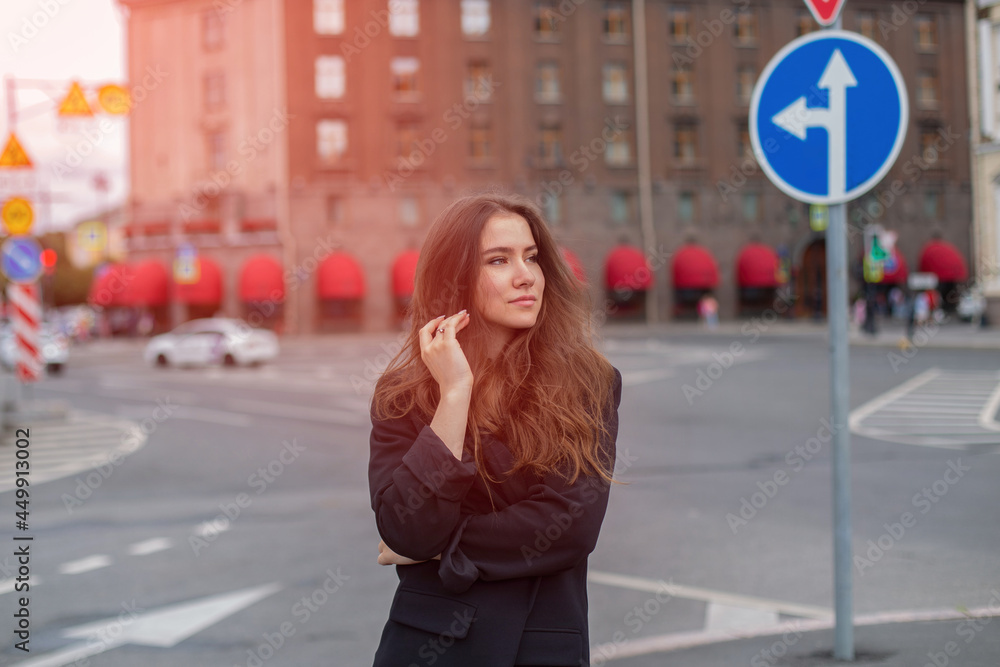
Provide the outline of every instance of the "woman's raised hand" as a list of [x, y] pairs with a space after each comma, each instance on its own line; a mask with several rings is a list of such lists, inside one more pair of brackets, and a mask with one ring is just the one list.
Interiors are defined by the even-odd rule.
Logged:
[[421, 358], [429, 370], [433, 378], [438, 382], [442, 395], [454, 390], [466, 390], [471, 391], [474, 378], [469, 364], [456, 338], [457, 332], [467, 326], [470, 320], [467, 310], [463, 310], [449, 317], [439, 317], [432, 320], [422, 327], [419, 332]]

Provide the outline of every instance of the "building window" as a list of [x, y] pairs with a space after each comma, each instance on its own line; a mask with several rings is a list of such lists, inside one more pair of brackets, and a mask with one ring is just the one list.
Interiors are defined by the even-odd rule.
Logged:
[[343, 200], [338, 196], [330, 196], [326, 197], [326, 220], [329, 225], [334, 226], [341, 224], [344, 218], [343, 209], [344, 209]]
[[619, 129], [606, 141], [605, 154], [605, 163], [609, 166], [616, 167], [627, 166], [631, 164], [631, 143], [629, 134], [627, 131]]
[[561, 98], [560, 85], [560, 70], [558, 62], [546, 61], [538, 63], [536, 71], [536, 101], [544, 103], [554, 103], [559, 102]]
[[940, 192], [933, 190], [925, 190], [923, 198], [923, 211], [925, 218], [932, 220], [937, 220], [941, 218], [941, 199]]
[[345, 25], [344, 0], [313, 0], [313, 11], [314, 29], [317, 34], [322, 35], [338, 35], [343, 33]]
[[209, 73], [204, 75], [203, 81], [204, 101], [204, 107], [206, 111], [217, 110], [225, 106], [226, 101], [225, 80], [225, 73]]
[[625, 224], [633, 218], [632, 207], [632, 198], [629, 192], [622, 190], [615, 190], [611, 192], [610, 203], [611, 221], [617, 224]]
[[536, 38], [544, 40], [557, 40], [559, 36], [559, 25], [563, 18], [559, 15], [556, 2], [552, 0], [542, 0], [535, 3], [534, 12], [534, 31]]
[[737, 128], [737, 157], [742, 160], [749, 158], [754, 159], [752, 144], [750, 138], [750, 133], [745, 120]]
[[465, 37], [479, 38], [486, 36], [489, 32], [491, 20], [490, 11], [490, 4], [489, 0], [461, 0], [461, 26], [462, 32]]
[[625, 2], [617, 1], [612, 2], [610, 1], [604, 3], [603, 33], [606, 40], [613, 42], [624, 42], [628, 40], [629, 32], [629, 24], [628, 13]]
[[860, 11], [856, 13], [856, 28], [858, 33], [867, 38], [873, 40], [875, 39], [876, 22], [874, 13], [867, 11]]
[[225, 136], [223, 132], [217, 131], [207, 133], [208, 157], [209, 169], [213, 171], [224, 170], [226, 162]]
[[937, 73], [929, 70], [924, 70], [918, 73], [918, 105], [923, 108], [936, 108], [939, 102], [938, 85], [938, 78]]
[[820, 27], [812, 15], [808, 10], [800, 10], [797, 11], [796, 24], [796, 36], [802, 36], [811, 32], [818, 31]]
[[391, 35], [398, 37], [416, 37], [419, 33], [419, 0], [390, 0], [388, 4], [389, 14], [389, 31]]
[[413, 153], [420, 151], [419, 144], [420, 136], [418, 124], [411, 122], [400, 122], [396, 128], [396, 154], [398, 158], [409, 159]]
[[474, 121], [470, 128], [470, 132], [469, 155], [470, 159], [476, 162], [488, 162], [492, 157], [491, 132], [489, 121]]
[[736, 98], [738, 103], [744, 106], [749, 106], [751, 101], [756, 78], [756, 72], [754, 66], [750, 65], [740, 65], [737, 70], [736, 87]]
[[755, 11], [751, 9], [742, 9], [737, 11], [734, 29], [734, 34], [737, 45], [744, 46], [752, 46], [757, 44], [757, 19]]
[[475, 60], [468, 62], [466, 70], [466, 77], [464, 83], [464, 93], [467, 98], [474, 98], [480, 102], [485, 102], [490, 100], [491, 96], [491, 82], [492, 76], [490, 66], [487, 60]]
[[561, 145], [562, 133], [560, 124], [556, 123], [545, 123], [540, 128], [539, 159], [539, 165], [543, 167], [554, 167], [559, 166], [562, 162], [562, 150]]
[[675, 128], [674, 147], [674, 156], [678, 163], [682, 165], [688, 165], [693, 163], [697, 157], [697, 133], [696, 126], [692, 123], [678, 123]]
[[917, 49], [921, 51], [935, 51], [938, 45], [936, 21], [934, 16], [923, 14], [918, 14], [915, 18], [916, 41]]
[[317, 122], [317, 154], [322, 164], [334, 164], [341, 160], [346, 153], [348, 146], [348, 132], [346, 120], [332, 120], [328, 119]]
[[408, 226], [416, 226], [420, 220], [420, 216], [419, 203], [416, 197], [412, 196], [404, 196], [399, 201], [398, 213], [401, 224]]
[[674, 102], [681, 104], [692, 104], [694, 101], [694, 92], [693, 87], [694, 83], [693, 73], [691, 67], [686, 65], [675, 64], [671, 74], [671, 91]]
[[742, 215], [744, 222], [756, 222], [759, 218], [759, 194], [755, 192], [745, 192], [742, 196]]
[[392, 79], [393, 91], [399, 96], [411, 96], [418, 92], [417, 78], [419, 70], [419, 59], [412, 57], [396, 57], [391, 60], [390, 67]]
[[346, 87], [345, 62], [341, 56], [327, 56], [318, 56], [315, 62], [315, 92], [317, 97], [323, 99], [336, 99], [344, 96]]
[[623, 104], [629, 101], [628, 79], [626, 66], [622, 63], [606, 63], [603, 67], [603, 98], [606, 103], [617, 104]]
[[923, 161], [927, 165], [932, 165], [938, 162], [940, 155], [937, 144], [940, 134], [938, 128], [933, 126], [925, 126], [920, 129], [920, 155]]
[[203, 12], [202, 17], [202, 45], [204, 50], [209, 51], [218, 50], [224, 46], [225, 38], [224, 31], [225, 27], [222, 13], [217, 8]]
[[678, 209], [677, 213], [679, 222], [688, 223], [693, 222], [696, 216], [696, 211], [697, 205], [695, 193], [691, 191], [680, 191], [678, 198]]
[[669, 33], [674, 43], [686, 43], [691, 34], [691, 12], [689, 8], [684, 6], [675, 6], [670, 9], [669, 16]]

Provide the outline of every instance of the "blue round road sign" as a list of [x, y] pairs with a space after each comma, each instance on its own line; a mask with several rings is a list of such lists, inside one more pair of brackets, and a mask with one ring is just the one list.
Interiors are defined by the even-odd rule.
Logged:
[[768, 177], [780, 190], [800, 201], [817, 204], [835, 204], [853, 200], [875, 186], [883, 178], [897, 158], [906, 134], [909, 109], [905, 83], [894, 61], [880, 46], [856, 33], [838, 30], [824, 30], [799, 37], [780, 50], [764, 69], [753, 91], [749, 120], [751, 141], [757, 160]]
[[26, 284], [35, 282], [43, 272], [41, 257], [42, 248], [34, 238], [28, 237], [15, 236], [8, 239], [0, 249], [0, 267], [7, 278], [13, 282], [21, 284]]

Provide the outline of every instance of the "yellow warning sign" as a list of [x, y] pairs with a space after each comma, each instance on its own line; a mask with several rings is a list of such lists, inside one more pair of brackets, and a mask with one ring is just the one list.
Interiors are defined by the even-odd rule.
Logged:
[[2, 154], [0, 154], [0, 167], [16, 168], [17, 167], [32, 167], [32, 162], [22, 147], [16, 136], [12, 132]]
[[67, 95], [59, 106], [59, 115], [64, 116], [92, 116], [93, 112], [89, 104], [86, 99], [80, 86], [77, 82], [73, 82]]
[[0, 215], [7, 229], [11, 235], [22, 235], [27, 233], [33, 222], [34, 213], [30, 202], [24, 198], [14, 197], [9, 200], [5, 203], [0, 211]]
[[88, 251], [103, 251], [107, 243], [107, 231], [103, 221], [88, 221], [79, 224], [77, 228], [77, 241], [80, 247]]
[[101, 107], [108, 113], [119, 115], [124, 115], [129, 112], [131, 105], [131, 98], [128, 90], [119, 85], [109, 84], [100, 88], [98, 92], [98, 101]]

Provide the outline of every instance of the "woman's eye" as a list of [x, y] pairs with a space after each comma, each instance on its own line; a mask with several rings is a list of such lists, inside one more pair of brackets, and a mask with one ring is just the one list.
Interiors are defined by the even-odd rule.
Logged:
[[526, 259], [537, 262], [538, 256], [539, 255], [534, 255]]
[[499, 258], [495, 258], [489, 261], [490, 264], [493, 264], [500, 261], [505, 261], [505, 259], [503, 258], [497, 257]]

